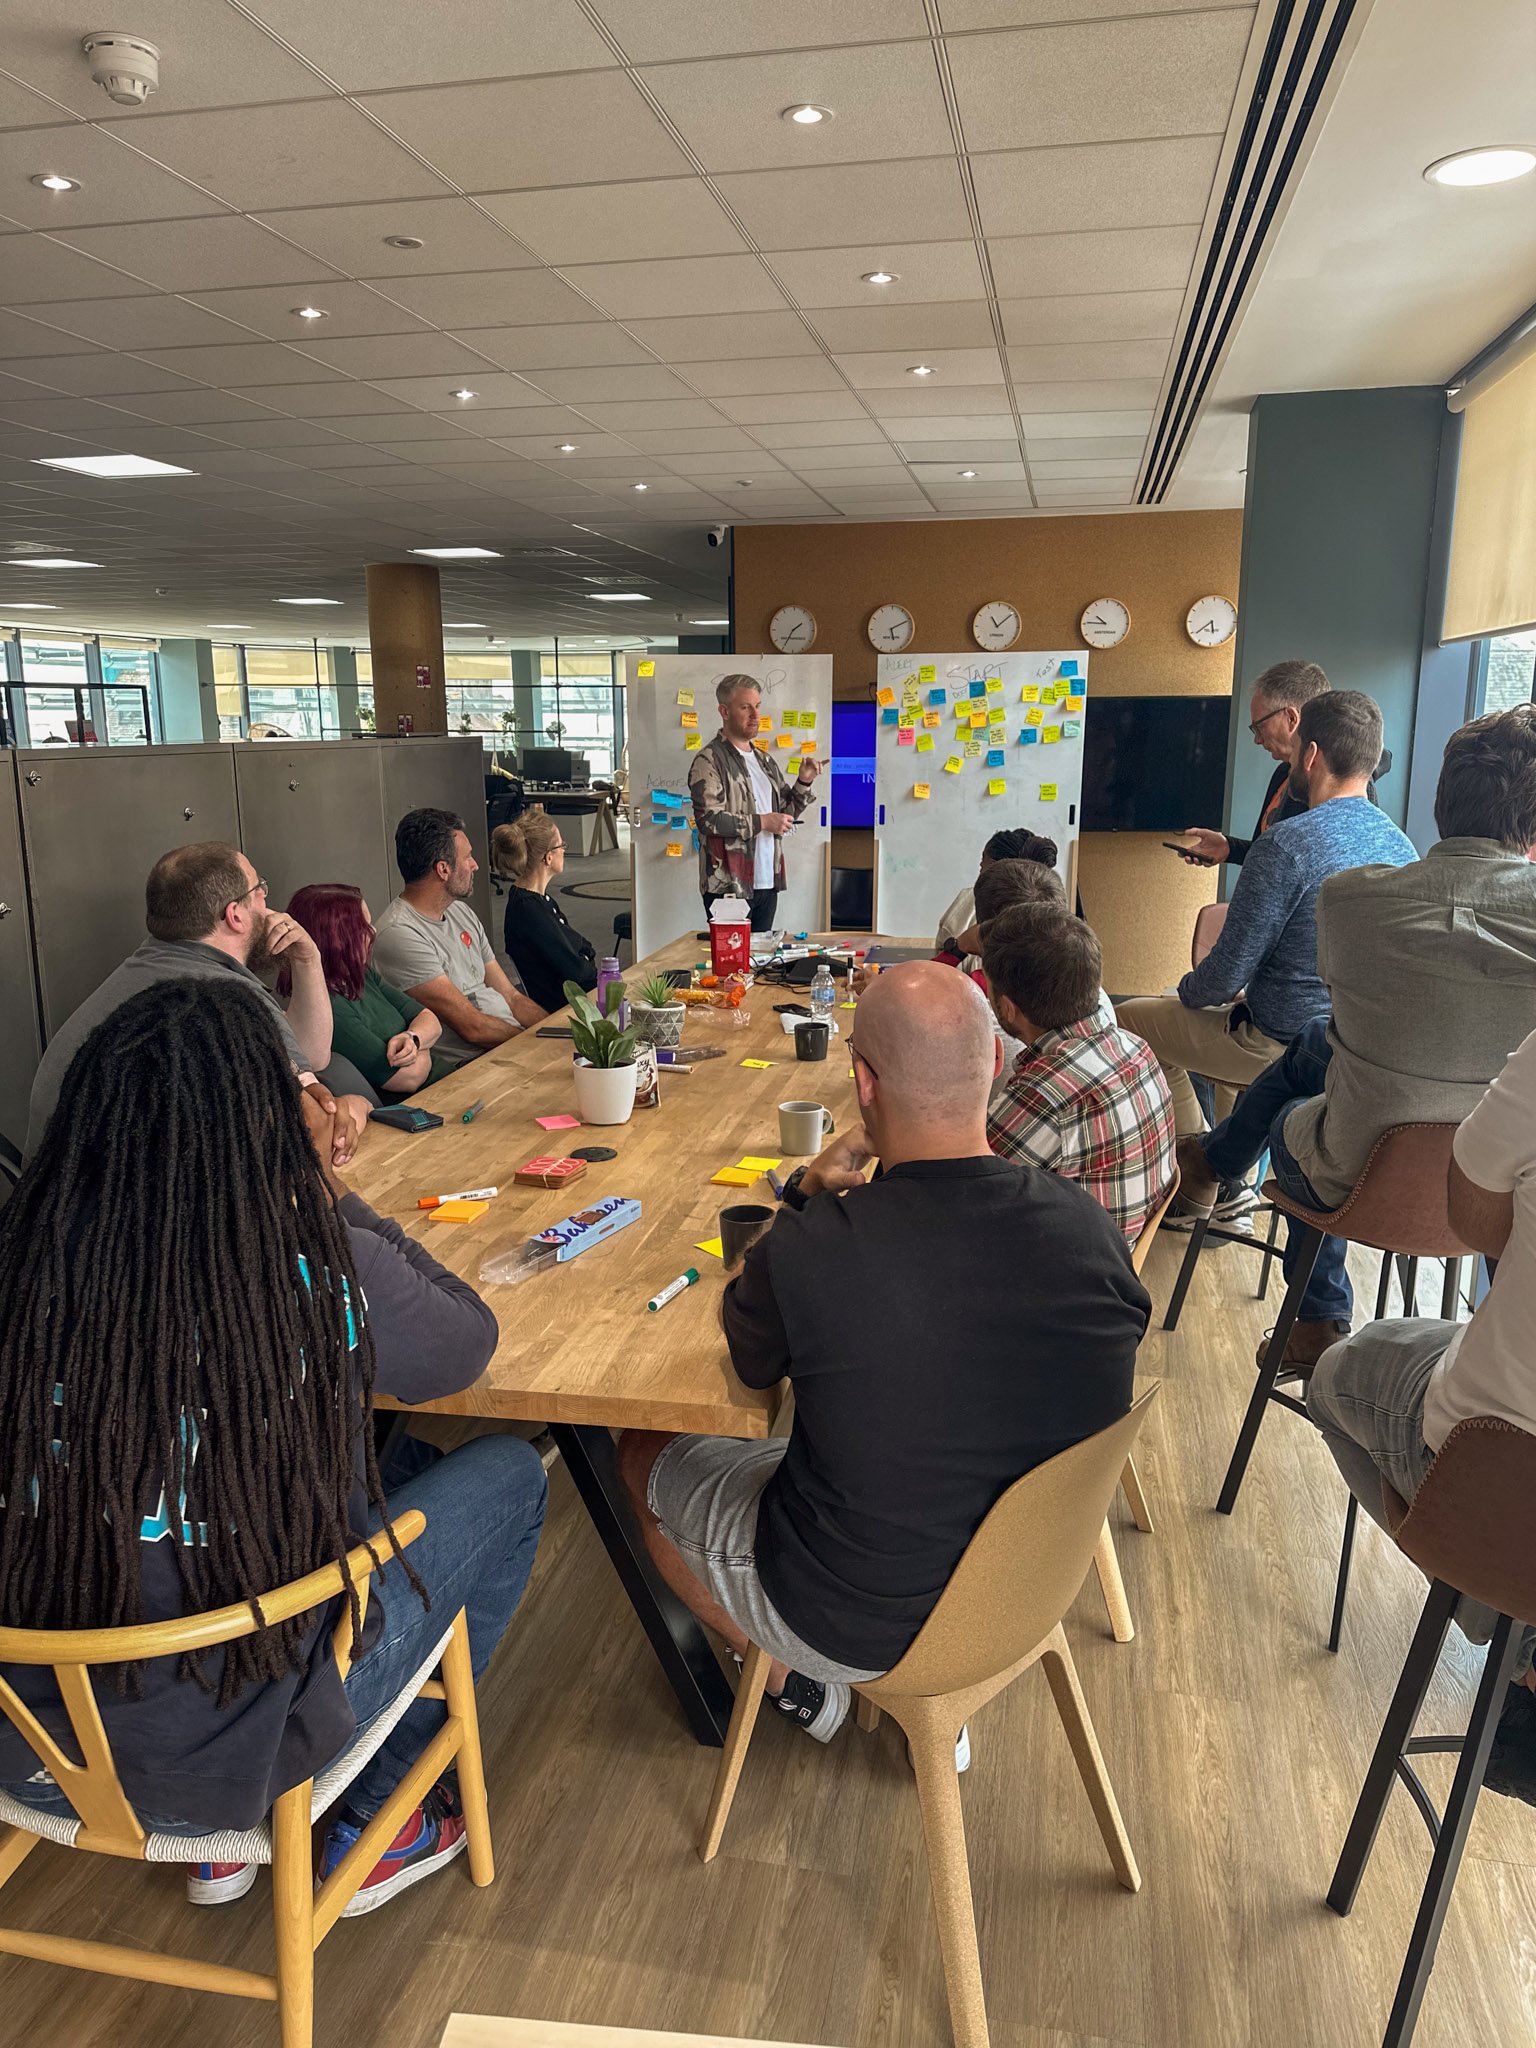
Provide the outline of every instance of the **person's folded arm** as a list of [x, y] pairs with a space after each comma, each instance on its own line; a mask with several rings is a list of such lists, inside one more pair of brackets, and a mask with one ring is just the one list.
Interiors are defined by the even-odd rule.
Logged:
[[518, 1025], [481, 1011], [443, 974], [408, 988], [406, 993], [437, 1016], [442, 1024], [455, 1032], [468, 1043], [486, 1049], [502, 1044], [517, 1035]]
[[486, 984], [506, 1002], [518, 1024], [526, 1028], [543, 1020], [548, 1013], [523, 992], [515, 987], [498, 961], [491, 957], [484, 962], [484, 976]]
[[362, 1198], [348, 1191], [338, 1201], [338, 1213], [349, 1229], [376, 1355], [375, 1391], [412, 1405], [460, 1392], [481, 1376], [495, 1351], [499, 1333], [495, 1315], [468, 1283], [447, 1270], [392, 1220], [377, 1215]]
[[[768, 1241], [771, 1229], [750, 1246], [740, 1272], [728, 1283], [722, 1299], [721, 1320], [735, 1371], [744, 1384], [755, 1389], [771, 1388], [788, 1375], [791, 1363], [788, 1336], [772, 1290]], [[774, 1227], [791, 1219], [783, 1215]]]
[[1209, 956], [1177, 983], [1178, 998], [1188, 1008], [1203, 1008], [1229, 1003], [1238, 996], [1277, 943], [1302, 894], [1295, 865], [1288, 854], [1269, 840], [1255, 844], [1231, 899], [1225, 924]]
[[1484, 1095], [1456, 1132], [1448, 1178], [1448, 1216], [1461, 1241], [1492, 1258], [1504, 1253], [1513, 1224], [1513, 1193], [1520, 1178], [1536, 1167], [1536, 1036], [1534, 1032], [1512, 1053]]

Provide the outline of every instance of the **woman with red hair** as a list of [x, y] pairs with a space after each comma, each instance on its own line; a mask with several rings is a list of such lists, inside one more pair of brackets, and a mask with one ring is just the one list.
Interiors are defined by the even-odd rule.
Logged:
[[349, 1060], [379, 1094], [408, 1095], [451, 1070], [453, 1063], [431, 1053], [443, 1027], [436, 1015], [385, 981], [371, 963], [375, 934], [368, 907], [356, 885], [328, 883], [303, 886], [292, 898], [288, 911], [312, 937], [320, 953], [333, 1011], [333, 1053]]

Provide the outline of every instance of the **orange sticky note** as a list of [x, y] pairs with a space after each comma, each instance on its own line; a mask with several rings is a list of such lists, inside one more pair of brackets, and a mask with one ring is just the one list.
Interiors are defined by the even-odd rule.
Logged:
[[665, 857], [672, 858], [682, 858], [684, 851], [684, 847], [679, 841], [671, 840], [666, 845], [664, 849]]
[[926, 783], [914, 783], [912, 793], [914, 798], [920, 800], [926, 800], [930, 798], [930, 785]]
[[776, 745], [779, 750], [788, 750], [793, 748], [796, 742], [792, 732], [781, 732], [776, 735]]
[[695, 730], [698, 726], [698, 716], [696, 712], [690, 711], [683, 711], [680, 715], [680, 726], [685, 730]]
[[896, 701], [894, 690], [888, 686], [884, 686], [877, 693], [877, 702], [883, 707], [893, 706]]
[[440, 1204], [431, 1213], [433, 1220], [446, 1223], [463, 1224], [471, 1222], [486, 1211], [490, 1205], [486, 1200], [458, 1200]]
[[801, 756], [814, 756], [816, 752], [816, 743], [814, 739], [801, 742], [800, 750]]

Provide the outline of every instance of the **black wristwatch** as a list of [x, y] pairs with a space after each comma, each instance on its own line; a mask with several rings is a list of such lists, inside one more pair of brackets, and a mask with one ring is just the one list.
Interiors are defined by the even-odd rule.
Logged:
[[808, 1168], [803, 1164], [793, 1170], [784, 1182], [782, 1201], [785, 1207], [797, 1213], [803, 1211], [810, 1197], [803, 1191], [803, 1184]]

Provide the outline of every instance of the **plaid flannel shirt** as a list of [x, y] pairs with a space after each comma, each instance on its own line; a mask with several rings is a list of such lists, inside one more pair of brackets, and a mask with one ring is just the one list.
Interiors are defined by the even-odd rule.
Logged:
[[1076, 1180], [1102, 1205], [1132, 1245], [1175, 1178], [1175, 1128], [1170, 1096], [1160, 1065], [1145, 1040], [1094, 1015], [1062, 1029], [1049, 1031], [1024, 1048], [988, 1119], [988, 1137], [993, 1152]]

